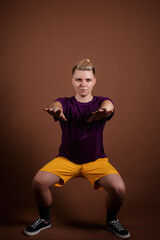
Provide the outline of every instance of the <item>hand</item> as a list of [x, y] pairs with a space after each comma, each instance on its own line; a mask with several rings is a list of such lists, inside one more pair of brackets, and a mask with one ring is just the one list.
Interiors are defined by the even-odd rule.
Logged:
[[103, 109], [101, 108], [96, 111], [94, 113], [93, 111], [91, 117], [86, 121], [88, 122], [97, 121], [101, 119], [107, 118], [111, 113], [112, 115], [112, 111], [107, 111], [104, 107]]
[[61, 110], [62, 109], [58, 108], [54, 107], [56, 108], [43, 108], [43, 110], [47, 112], [51, 115], [55, 117], [60, 120], [64, 121], [68, 121], [67, 120], [65, 116]]

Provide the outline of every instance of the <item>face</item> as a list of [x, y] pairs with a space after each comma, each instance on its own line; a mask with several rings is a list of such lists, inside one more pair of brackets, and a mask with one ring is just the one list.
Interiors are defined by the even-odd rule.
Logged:
[[84, 70], [76, 70], [72, 78], [72, 83], [74, 88], [76, 92], [76, 94], [77, 94], [83, 97], [87, 96], [87, 95], [91, 94], [93, 88], [96, 82], [96, 78], [94, 76], [92, 71]]

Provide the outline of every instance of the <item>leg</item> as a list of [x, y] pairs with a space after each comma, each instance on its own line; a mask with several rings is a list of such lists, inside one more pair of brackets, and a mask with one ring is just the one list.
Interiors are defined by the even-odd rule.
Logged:
[[49, 188], [60, 181], [60, 179], [57, 175], [44, 171], [39, 171], [34, 178], [32, 184], [36, 202], [39, 209], [39, 219], [31, 225], [27, 227], [24, 231], [25, 234], [30, 236], [38, 234], [40, 231], [50, 227], [51, 226], [50, 217], [50, 206], [52, 202], [52, 198], [51, 193]]
[[100, 158], [93, 162], [88, 163], [83, 166], [83, 175], [90, 180], [95, 189], [98, 189], [97, 184], [101, 187], [108, 191], [108, 195], [106, 203], [107, 211], [106, 225], [105, 228], [110, 231], [111, 231], [118, 236], [124, 239], [129, 238], [130, 234], [127, 229], [126, 229], [122, 226], [117, 218], [117, 215], [121, 207], [124, 200], [125, 190], [125, 185], [122, 179], [114, 167], [109, 163], [107, 158]]
[[50, 217], [50, 206], [52, 202], [52, 198], [50, 190], [50, 187], [58, 183], [62, 185], [67, 181], [78, 174], [80, 170], [80, 166], [71, 162], [67, 159], [62, 157], [57, 157], [50, 162], [48, 163], [42, 168], [40, 170], [36, 175], [33, 180], [33, 190], [36, 202], [39, 208], [39, 216], [40, 218], [35, 222], [24, 230], [24, 233], [28, 235], [33, 235], [37, 234], [42, 230], [47, 228], [51, 226]]
[[49, 188], [60, 181], [60, 178], [56, 175], [49, 172], [43, 171], [39, 171], [34, 178], [32, 184], [34, 194], [36, 202], [38, 206], [47, 207], [51, 205], [52, 203], [52, 198], [51, 193]]
[[106, 202], [106, 207], [108, 210], [109, 211], [114, 213], [117, 215], [122, 205], [124, 200], [125, 190], [125, 185], [120, 175], [116, 174], [110, 174], [105, 176], [98, 181], [98, 184], [104, 188], [108, 192], [108, 196]]
[[117, 215], [122, 205], [124, 200], [125, 190], [125, 185], [120, 175], [116, 174], [110, 174], [104, 177], [99, 180], [99, 185], [101, 186], [108, 191], [108, 197], [106, 202], [107, 212], [107, 218], [106, 229], [112, 232], [116, 235], [121, 238], [126, 239], [130, 237], [130, 234], [127, 229], [123, 226], [121, 224], [117, 219]]

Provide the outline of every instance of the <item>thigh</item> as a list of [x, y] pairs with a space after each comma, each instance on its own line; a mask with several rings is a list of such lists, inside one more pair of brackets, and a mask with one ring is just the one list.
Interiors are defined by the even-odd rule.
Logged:
[[45, 171], [39, 171], [35, 176], [33, 181], [33, 185], [38, 186], [45, 189], [60, 182], [61, 181], [60, 177], [52, 173]]

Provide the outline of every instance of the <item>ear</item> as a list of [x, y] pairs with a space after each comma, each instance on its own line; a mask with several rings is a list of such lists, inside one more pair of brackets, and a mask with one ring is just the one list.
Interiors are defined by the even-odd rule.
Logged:
[[94, 86], [96, 84], [97, 78], [95, 76], [94, 81]]
[[73, 77], [72, 75], [70, 79], [73, 86], [74, 83], [72, 82], [74, 82]]

